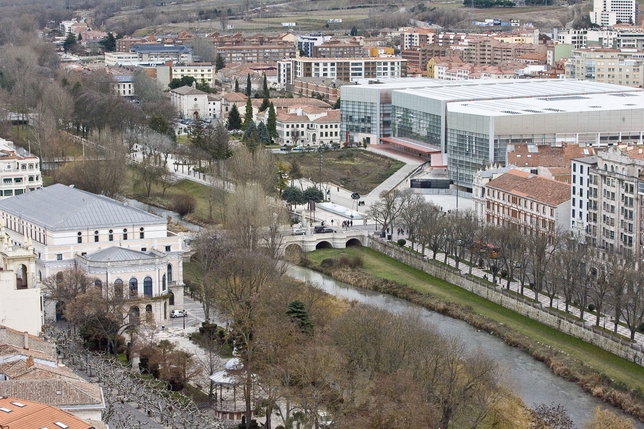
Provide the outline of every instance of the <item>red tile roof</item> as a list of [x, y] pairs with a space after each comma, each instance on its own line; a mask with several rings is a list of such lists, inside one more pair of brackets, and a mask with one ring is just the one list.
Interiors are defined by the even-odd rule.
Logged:
[[487, 183], [486, 187], [502, 191], [522, 197], [526, 197], [535, 201], [541, 203], [551, 206], [557, 206], [564, 203], [570, 199], [570, 185], [518, 170], [513, 169]]

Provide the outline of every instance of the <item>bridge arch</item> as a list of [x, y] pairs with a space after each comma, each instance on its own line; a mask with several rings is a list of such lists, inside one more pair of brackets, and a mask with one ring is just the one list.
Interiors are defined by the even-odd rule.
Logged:
[[346, 243], [346, 247], [358, 247], [363, 245], [359, 238], [350, 238]]
[[316, 250], [320, 249], [333, 248], [333, 245], [327, 241], [320, 241], [320, 242], [316, 244]]
[[302, 246], [296, 243], [290, 243], [284, 250], [284, 254], [286, 261], [299, 262], [303, 251]]

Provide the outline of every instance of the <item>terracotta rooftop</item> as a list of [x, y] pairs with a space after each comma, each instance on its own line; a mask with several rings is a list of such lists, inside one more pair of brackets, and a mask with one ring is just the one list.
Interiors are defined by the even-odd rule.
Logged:
[[485, 187], [491, 188], [519, 196], [528, 198], [540, 203], [552, 206], [557, 206], [569, 200], [570, 198], [570, 185], [518, 170], [513, 169], [490, 181]]
[[13, 397], [0, 397], [0, 424], [11, 428], [20, 429], [54, 428], [77, 429], [94, 429], [93, 424], [88, 423], [77, 417], [54, 406]]
[[516, 165], [520, 167], [570, 167], [571, 159], [595, 155], [595, 150], [591, 147], [581, 146], [577, 144], [564, 144], [559, 147], [555, 147], [548, 145], [516, 144], [512, 145], [508, 145], [506, 155], [506, 165]]

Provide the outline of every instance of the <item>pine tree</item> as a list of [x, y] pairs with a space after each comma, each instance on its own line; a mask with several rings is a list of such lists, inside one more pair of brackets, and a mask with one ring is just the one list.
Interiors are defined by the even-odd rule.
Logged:
[[313, 324], [310, 319], [309, 315], [307, 311], [304, 303], [300, 301], [293, 301], [288, 304], [286, 314], [291, 317], [292, 322], [297, 322], [302, 332], [309, 335], [312, 334], [313, 328]]
[[230, 138], [223, 124], [219, 123], [216, 127], [213, 134], [211, 154], [213, 159], [218, 160], [223, 160], [229, 158], [232, 154], [229, 142]]
[[194, 122], [189, 131], [189, 135], [190, 141], [193, 146], [202, 150], [207, 151], [207, 139], [207, 130], [203, 126], [202, 122], [197, 118]]
[[257, 127], [257, 132], [259, 140], [266, 145], [271, 144], [271, 137], [266, 126], [264, 122], [260, 122]]
[[225, 61], [223, 57], [219, 52], [216, 57], [215, 63], [215, 67], [216, 71], [218, 71], [224, 68], [225, 68]]
[[247, 97], [250, 97], [251, 95], [252, 89], [250, 73], [248, 73], [247, 78], [246, 89], [246, 93]]
[[228, 130], [237, 130], [241, 129], [242, 125], [242, 123], [240, 115], [236, 105], [234, 103], [228, 115]]
[[102, 47], [103, 45], [104, 50], [108, 52], [112, 52], [116, 50], [116, 39], [113, 34], [114, 33], [108, 32], [106, 37], [102, 39], [99, 43]]
[[253, 112], [252, 101], [250, 97], [248, 97], [247, 102], [245, 108], [245, 114], [244, 119], [242, 125], [242, 129], [246, 129], [253, 121]]
[[234, 91], [237, 92], [239, 92], [239, 84], [238, 79], [235, 79]]
[[268, 115], [266, 126], [270, 136], [273, 138], [277, 138], [278, 136], [276, 128], [276, 114], [274, 106], [272, 102], [271, 102], [269, 106], [269, 110]]

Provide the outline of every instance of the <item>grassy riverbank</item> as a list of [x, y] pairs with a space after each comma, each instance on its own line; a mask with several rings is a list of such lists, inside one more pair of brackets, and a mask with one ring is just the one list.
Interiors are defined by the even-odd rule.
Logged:
[[[459, 287], [410, 267], [368, 248], [349, 248], [345, 249], [324, 249], [306, 254], [315, 267], [343, 281], [357, 285], [365, 283], [365, 276], [386, 280], [385, 285], [377, 285], [376, 289], [412, 300], [433, 310], [462, 319], [480, 328], [488, 330], [501, 337], [509, 344], [522, 349], [548, 364], [555, 373], [579, 384], [587, 391], [611, 403], [640, 418], [644, 417], [644, 368], [601, 349], [504, 308]], [[326, 259], [344, 256], [361, 258], [363, 267], [355, 270], [319, 266]]]

